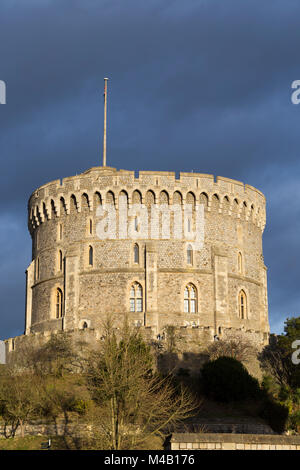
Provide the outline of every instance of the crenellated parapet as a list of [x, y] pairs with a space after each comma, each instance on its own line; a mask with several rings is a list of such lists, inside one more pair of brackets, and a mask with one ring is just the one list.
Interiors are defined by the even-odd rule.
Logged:
[[94, 167], [79, 175], [49, 182], [34, 191], [29, 200], [28, 207], [28, 225], [31, 235], [37, 226], [54, 217], [59, 218], [63, 209], [66, 214], [70, 214], [70, 206], [72, 201], [78, 213], [82, 211], [82, 201], [86, 204], [92, 213], [95, 209], [95, 204], [105, 201], [109, 201], [114, 204], [117, 210], [120, 194], [126, 194], [129, 208], [135, 201], [147, 204], [147, 194], [151, 193], [154, 203], [164, 202], [170, 204], [192, 202], [196, 204], [204, 203], [208, 212], [213, 208], [219, 213], [252, 222], [263, 231], [266, 223], [265, 198], [263, 194], [255, 188], [238, 181], [223, 177], [219, 177], [215, 179], [213, 175], [197, 173], [180, 173], [178, 179], [174, 172], [168, 172], [140, 171], [137, 175], [135, 171], [118, 170], [108, 167]]

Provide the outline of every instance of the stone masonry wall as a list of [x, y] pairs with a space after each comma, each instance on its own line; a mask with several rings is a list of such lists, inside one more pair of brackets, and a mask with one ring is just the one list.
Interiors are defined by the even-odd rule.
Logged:
[[[101, 329], [101, 324], [106, 315], [114, 315], [121, 320], [126, 313], [133, 323], [151, 329], [154, 337], [162, 332], [165, 325], [172, 324], [178, 326], [210, 329], [209, 337], [220, 336], [226, 327], [240, 329], [261, 335], [262, 343], [267, 341], [269, 331], [267, 301], [266, 268], [263, 261], [262, 236], [265, 224], [265, 199], [262, 193], [253, 187], [230, 179], [195, 173], [180, 173], [179, 179], [173, 172], [151, 172], [141, 171], [137, 178], [134, 172], [105, 167], [91, 169], [80, 175], [48, 183], [35, 191], [29, 199], [28, 210], [28, 224], [33, 242], [32, 262], [27, 271], [26, 322], [25, 334], [80, 329], [84, 324], [95, 330]], [[127, 236], [121, 240], [123, 227], [118, 210], [121, 195], [126, 196], [129, 211], [137, 202], [149, 207], [154, 203], [168, 205], [190, 203], [193, 208], [191, 223], [195, 228], [195, 207], [204, 204], [204, 246], [193, 251], [193, 263], [187, 264], [187, 247], [189, 242], [186, 238], [176, 239], [174, 235], [174, 217], [171, 213], [171, 239], [164, 239], [161, 218], [158, 238], [154, 238], [149, 226], [146, 236], [135, 241]], [[99, 239], [95, 230], [100, 218], [97, 214], [97, 207], [105, 202], [113, 203], [117, 212], [116, 239]], [[143, 288], [143, 312], [130, 312], [130, 288], [135, 281]], [[184, 313], [184, 288], [191, 283], [197, 291], [197, 307], [195, 313]], [[239, 292], [245, 291], [247, 301], [247, 316], [242, 319], [239, 314]], [[56, 318], [57, 288], [63, 293], [63, 305], [60, 317]], [[139, 262], [135, 264], [133, 253], [135, 242], [139, 247]], [[89, 247], [93, 248], [93, 266], [89, 265]], [[242, 260], [239, 266], [239, 252]]]

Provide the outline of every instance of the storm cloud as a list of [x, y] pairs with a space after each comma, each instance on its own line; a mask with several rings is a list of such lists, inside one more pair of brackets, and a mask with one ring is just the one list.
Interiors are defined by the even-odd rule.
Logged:
[[51, 180], [73, 175], [101, 164], [103, 113], [103, 77], [109, 77], [108, 141], [107, 158], [110, 166], [132, 170], [150, 170], [197, 171], [234, 178], [259, 188], [267, 197], [267, 224], [264, 236], [265, 263], [268, 267], [270, 324], [272, 331], [281, 332], [285, 317], [299, 315], [299, 243], [300, 227], [299, 144], [300, 106], [291, 104], [292, 82], [300, 78], [300, 63], [298, 58], [300, 3], [295, 0], [275, 0], [271, 2], [227, 0], [149, 0], [142, 2], [135, 0], [29, 0], [25, 1], [2, 0], [0, 7], [0, 79], [6, 82], [7, 104], [0, 106], [0, 242], [1, 284], [0, 339], [21, 334], [24, 328], [25, 270], [31, 259], [31, 241], [27, 229], [27, 199], [35, 188]]

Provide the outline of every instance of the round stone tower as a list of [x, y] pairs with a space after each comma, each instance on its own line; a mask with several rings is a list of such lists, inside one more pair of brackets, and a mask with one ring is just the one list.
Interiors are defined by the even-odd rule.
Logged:
[[208, 340], [222, 336], [227, 329], [235, 329], [256, 333], [263, 344], [269, 335], [266, 269], [263, 258], [262, 237], [265, 224], [265, 196], [253, 187], [231, 179], [198, 173], [180, 173], [179, 178], [172, 172], [140, 171], [138, 175], [134, 172], [105, 167], [95, 167], [77, 176], [51, 182], [42, 186], [30, 196], [28, 208], [30, 233], [32, 237], [32, 261], [27, 271], [26, 323], [25, 334], [63, 330], [101, 330], [101, 323], [108, 314], [121, 321], [126, 314], [131, 323], [146, 329], [153, 338], [162, 335], [165, 325], [174, 325]]

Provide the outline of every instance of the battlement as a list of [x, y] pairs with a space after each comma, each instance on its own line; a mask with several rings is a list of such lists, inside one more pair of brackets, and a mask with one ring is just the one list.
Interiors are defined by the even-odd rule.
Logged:
[[234, 214], [239, 218], [244, 211], [246, 220], [251, 219], [263, 232], [266, 220], [265, 207], [265, 198], [262, 192], [250, 185], [225, 177], [215, 177], [209, 174], [180, 172], [178, 179], [175, 172], [161, 171], [141, 171], [137, 172], [125, 170], [120, 170], [110, 167], [92, 167], [81, 174], [60, 180], [56, 180], [43, 185], [33, 192], [29, 199], [28, 205], [29, 219], [29, 228], [30, 232], [41, 223], [52, 217], [53, 211], [58, 218], [62, 202], [68, 215], [70, 208], [70, 198], [75, 198], [77, 211], [81, 212], [81, 203], [82, 197], [86, 197], [90, 211], [94, 211], [94, 197], [97, 193], [101, 201], [105, 201], [108, 193], [111, 195], [111, 199], [117, 207], [120, 193], [127, 193], [129, 207], [132, 203], [134, 193], [138, 191], [142, 204], [146, 199], [146, 194], [149, 190], [154, 196], [155, 202], [159, 202], [161, 193], [165, 194], [169, 204], [173, 203], [173, 193], [179, 193], [183, 204], [188, 198], [190, 194], [198, 205], [202, 194], [207, 198], [207, 210], [210, 211], [213, 199], [219, 202], [219, 213]]
[[[30, 334], [25, 334], [9, 338], [4, 340], [6, 355], [8, 362], [13, 358], [11, 354], [22, 352], [23, 348], [27, 345], [36, 347], [40, 347], [46, 343], [50, 339], [52, 335], [60, 334], [63, 330], [59, 329], [46, 330], [40, 331], [30, 332]], [[176, 326], [178, 344], [180, 353], [185, 351], [187, 343], [193, 343], [197, 350], [198, 344], [206, 344], [213, 340], [215, 331], [213, 326], [207, 326], [187, 324], [188, 325]], [[238, 327], [223, 328], [223, 338], [227, 333], [242, 335], [259, 348], [268, 343], [268, 335], [258, 330], [250, 329], [246, 329]], [[95, 344], [103, 336], [103, 329], [68, 329], [68, 334], [75, 340], [86, 341], [91, 345]], [[147, 341], [158, 340], [155, 328], [152, 327], [138, 326], [140, 332]], [[158, 339], [163, 347], [165, 343], [165, 337], [163, 336]]]

